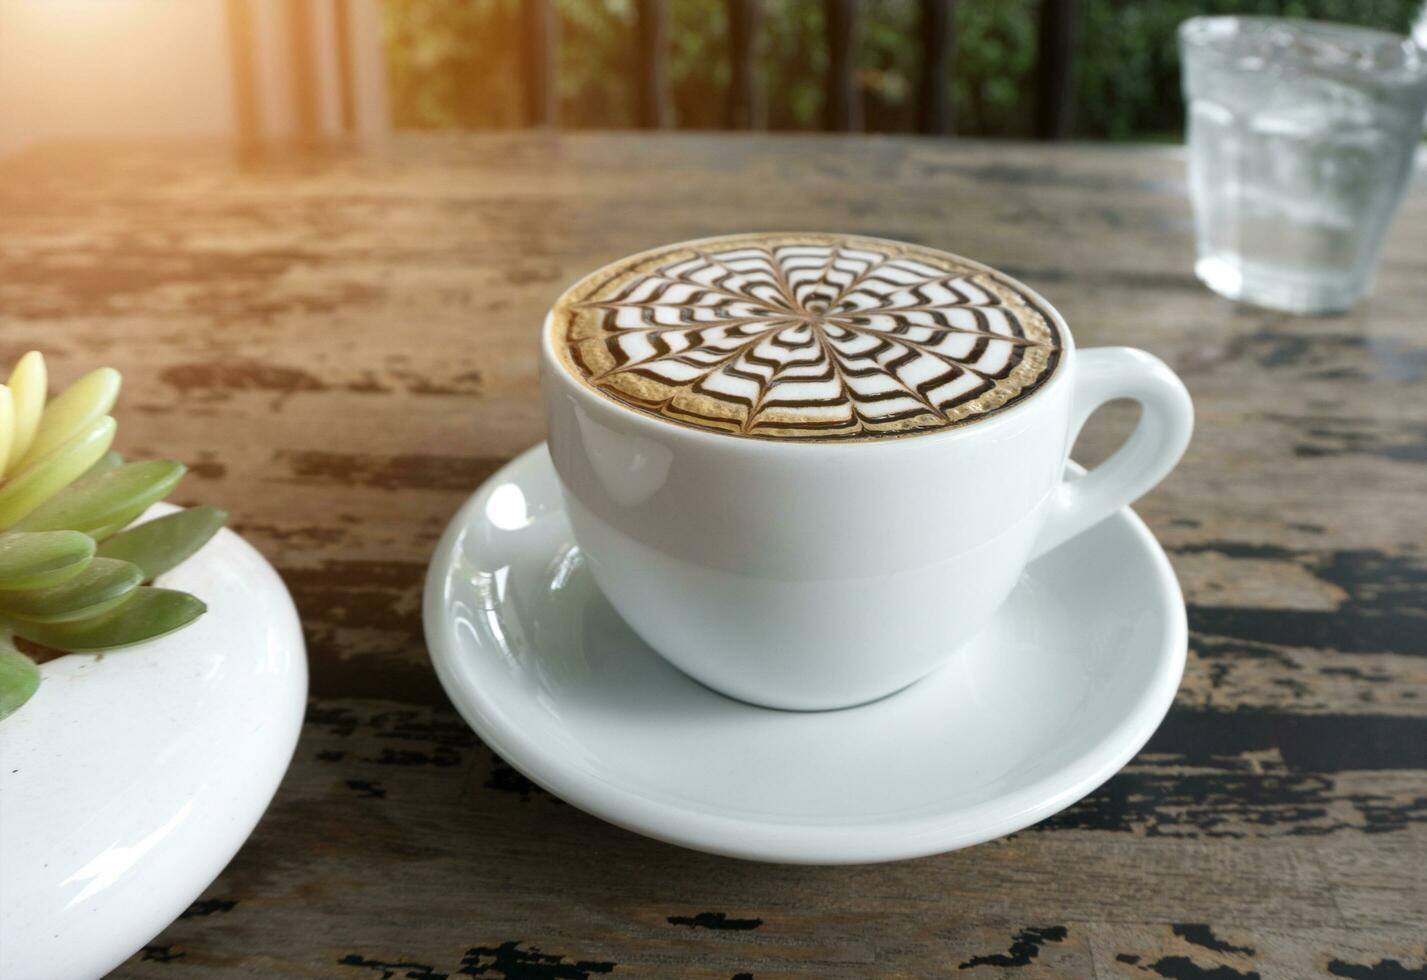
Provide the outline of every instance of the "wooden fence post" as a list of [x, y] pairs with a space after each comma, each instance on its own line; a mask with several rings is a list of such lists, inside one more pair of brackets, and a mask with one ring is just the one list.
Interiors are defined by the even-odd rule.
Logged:
[[921, 63], [918, 126], [920, 133], [932, 135], [947, 135], [953, 132], [955, 107], [951, 89], [951, 76], [955, 53], [955, 11], [954, 0], [921, 0], [922, 59]]
[[1039, 27], [1039, 58], [1037, 70], [1037, 103], [1036, 134], [1040, 139], [1059, 140], [1068, 138], [1073, 130], [1077, 71], [1083, 21], [1083, 0], [1042, 0]]
[[824, 0], [829, 57], [825, 106], [826, 128], [833, 131], [856, 132], [863, 128], [862, 102], [856, 67], [861, 35], [862, 13], [860, 0]]
[[760, 58], [763, 0], [728, 0], [730, 82], [728, 111], [730, 129], [763, 129], [766, 125], [766, 105], [763, 72]]
[[559, 122], [558, 71], [559, 23], [553, 0], [521, 0], [522, 11], [525, 117], [527, 125], [555, 127]]
[[667, 0], [638, 0], [638, 17], [639, 61], [637, 68], [638, 74], [638, 118], [642, 128], [666, 128], [671, 125], [673, 115], [667, 62], [669, 43], [669, 21]]

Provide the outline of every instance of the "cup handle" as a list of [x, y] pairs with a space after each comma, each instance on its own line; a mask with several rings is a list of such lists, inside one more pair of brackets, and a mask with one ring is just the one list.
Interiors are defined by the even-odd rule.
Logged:
[[1169, 473], [1184, 453], [1193, 428], [1193, 405], [1184, 384], [1163, 361], [1143, 351], [1125, 347], [1104, 347], [1078, 350], [1071, 405], [1068, 445], [1072, 445], [1089, 416], [1099, 407], [1112, 399], [1129, 398], [1141, 403], [1142, 415], [1134, 432], [1110, 458], [1078, 480], [1062, 482], [1052, 493], [1049, 517], [1032, 552], [1035, 558], [1095, 525], [1150, 490]]

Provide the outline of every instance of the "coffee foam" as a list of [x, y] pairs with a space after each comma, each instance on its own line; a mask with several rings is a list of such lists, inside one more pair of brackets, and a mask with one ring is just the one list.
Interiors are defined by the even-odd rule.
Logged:
[[1052, 315], [1020, 285], [997, 272], [941, 251], [883, 240], [819, 234], [769, 234], [713, 239], [674, 245], [613, 264], [588, 276], [564, 295], [550, 315], [551, 341], [567, 371], [593, 390], [618, 403], [665, 421], [744, 437], [813, 441], [899, 437], [973, 423], [1022, 400], [1050, 378], [1059, 363], [1063, 340]]

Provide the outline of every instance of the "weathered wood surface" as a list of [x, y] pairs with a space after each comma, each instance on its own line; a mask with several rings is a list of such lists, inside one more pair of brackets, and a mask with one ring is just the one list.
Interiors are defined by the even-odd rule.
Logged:
[[[384, 153], [279, 159], [242, 170], [220, 151], [161, 146], [48, 148], [0, 164], [0, 359], [44, 346], [61, 381], [100, 361], [123, 369], [122, 449], [177, 454], [194, 467], [178, 497], [215, 503], [278, 565], [297, 598], [310, 642], [314, 699], [292, 769], [257, 833], [199, 903], [118, 972], [122, 977], [750, 976], [1421, 977], [1427, 969], [1427, 478], [1427, 191], [1420, 171], [1389, 241], [1375, 294], [1349, 316], [1303, 320], [1231, 305], [1194, 282], [1182, 158], [1168, 151], [846, 137], [525, 135], [399, 139]], [[486, 750], [444, 703], [425, 658], [418, 606], [423, 566], [445, 521], [484, 475], [541, 437], [533, 346], [542, 311], [566, 282], [604, 261], [665, 241], [716, 233], [778, 228], [845, 229], [948, 247], [1014, 272], [1062, 308], [1082, 345], [1133, 343], [1165, 357], [1191, 387], [1200, 416], [1196, 438], [1178, 472], [1138, 507], [1169, 550], [1190, 604], [1191, 652], [1183, 687], [1164, 727], [1131, 766], [1070, 810], [1024, 833], [963, 852], [895, 865], [834, 869], [765, 866], [698, 855], [614, 829], [536, 790]], [[1126, 429], [1127, 416], [1111, 411], [1082, 439], [1081, 458], [1101, 457]]]

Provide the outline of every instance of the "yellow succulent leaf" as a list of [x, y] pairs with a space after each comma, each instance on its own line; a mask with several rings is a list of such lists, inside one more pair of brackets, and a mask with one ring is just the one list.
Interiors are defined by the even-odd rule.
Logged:
[[14, 402], [12, 394], [8, 386], [0, 385], [0, 476], [3, 476], [8, 458], [14, 430]]
[[37, 351], [30, 351], [21, 357], [12, 371], [8, 384], [13, 400], [13, 427], [5, 471], [12, 472], [27, 453], [36, 433], [45, 404], [47, 389], [47, 374], [43, 356]]
[[91, 372], [72, 384], [45, 406], [32, 442], [21, 463], [22, 467], [48, 454], [95, 420], [108, 414], [117, 399], [121, 384], [121, 376], [115, 369], [104, 367]]
[[106, 416], [96, 420], [54, 451], [11, 476], [0, 488], [0, 529], [10, 527], [87, 471], [109, 448], [114, 438], [116, 423], [112, 417]]

